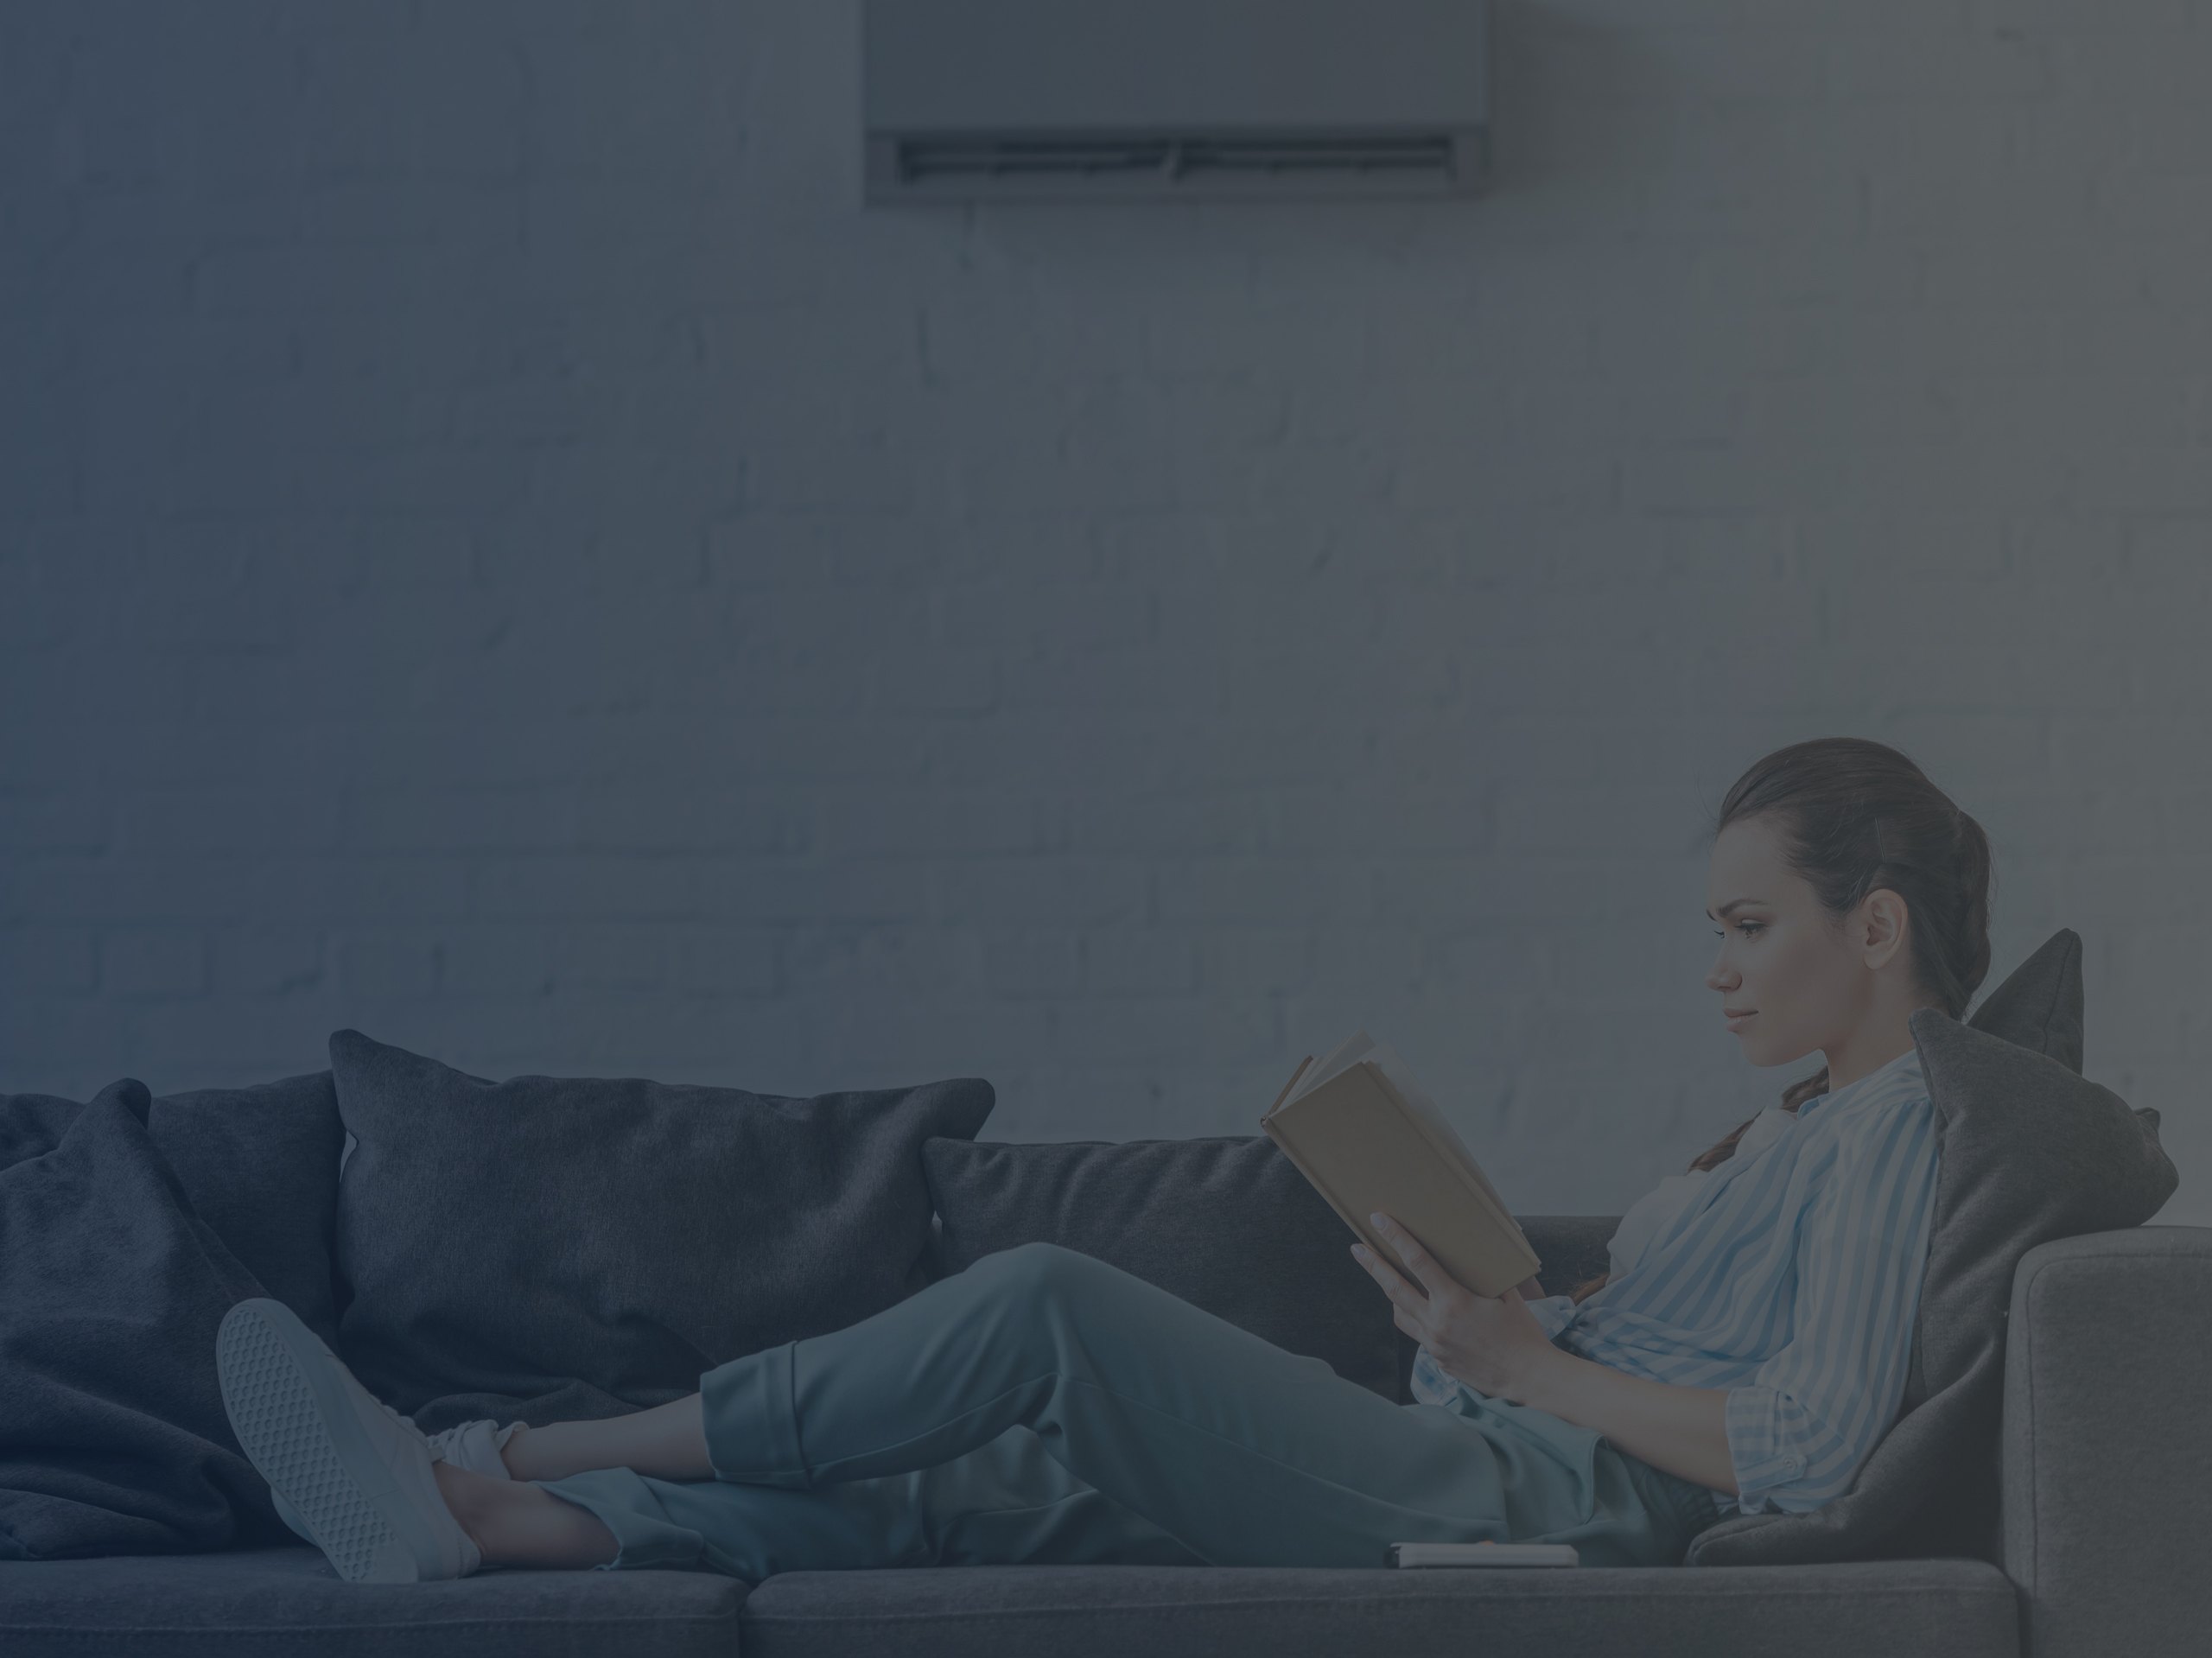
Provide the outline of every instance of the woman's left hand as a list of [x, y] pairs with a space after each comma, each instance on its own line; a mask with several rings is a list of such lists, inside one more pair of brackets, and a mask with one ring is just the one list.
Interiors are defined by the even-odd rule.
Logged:
[[1370, 1217], [1379, 1235], [1396, 1251], [1421, 1287], [1418, 1289], [1362, 1242], [1352, 1245], [1353, 1253], [1394, 1302], [1394, 1323], [1428, 1350], [1446, 1372], [1487, 1396], [1526, 1404], [1547, 1363], [1560, 1356], [1515, 1288], [1495, 1299], [1478, 1295], [1453, 1279], [1411, 1234], [1385, 1214]]

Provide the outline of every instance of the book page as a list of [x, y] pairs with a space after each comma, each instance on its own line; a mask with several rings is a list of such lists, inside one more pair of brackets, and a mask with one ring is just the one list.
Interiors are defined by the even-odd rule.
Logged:
[[1363, 1029], [1356, 1032], [1313, 1066], [1310, 1067], [1298, 1086], [1282, 1103], [1287, 1106], [1328, 1082], [1365, 1056], [1375, 1045], [1368, 1032]]

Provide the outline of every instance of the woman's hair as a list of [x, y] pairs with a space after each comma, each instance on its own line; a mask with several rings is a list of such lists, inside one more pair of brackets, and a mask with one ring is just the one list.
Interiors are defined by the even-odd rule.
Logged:
[[[1860, 738], [1826, 738], [1784, 746], [1754, 763], [1726, 793], [1712, 830], [1714, 838], [1736, 822], [1770, 817], [1779, 832], [1787, 864], [1808, 881], [1825, 910], [1839, 922], [1878, 887], [1895, 891], [1907, 905], [1913, 983], [1948, 1017], [1960, 1019], [1991, 963], [1988, 929], [1989, 849], [1982, 828], [1935, 786], [1915, 763], [1894, 748]], [[1826, 1066], [1786, 1089], [1780, 1102], [1789, 1112], [1827, 1090], [1829, 1077]], [[1733, 1155], [1749, 1121], [1691, 1161], [1689, 1171], [1711, 1171]], [[1578, 1303], [1608, 1281], [1602, 1274], [1571, 1292]]]

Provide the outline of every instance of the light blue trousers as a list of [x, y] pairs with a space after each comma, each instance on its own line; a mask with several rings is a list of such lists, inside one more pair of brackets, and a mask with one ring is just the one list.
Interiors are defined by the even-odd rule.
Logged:
[[608, 1469], [539, 1483], [597, 1515], [620, 1541], [613, 1567], [696, 1568], [757, 1581], [785, 1571], [938, 1565], [1122, 1563], [1382, 1567], [1392, 1541], [1552, 1541], [1574, 1544], [1586, 1565], [1678, 1565], [1691, 1538], [1717, 1516], [1712, 1493], [1620, 1452], [1598, 1435], [1537, 1410], [1464, 1393], [1458, 1406], [1398, 1405], [1106, 1263], [1050, 1243], [995, 1253], [847, 1330], [779, 1345], [720, 1366], [702, 1376], [703, 1426], [715, 1480], [676, 1483]]

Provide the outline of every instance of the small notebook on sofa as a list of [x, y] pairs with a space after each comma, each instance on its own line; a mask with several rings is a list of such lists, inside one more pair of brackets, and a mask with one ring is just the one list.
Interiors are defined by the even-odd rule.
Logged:
[[1537, 1271], [1541, 1263], [1475, 1159], [1397, 1055], [1361, 1030], [1319, 1062], [1304, 1061], [1261, 1122], [1262, 1128], [1379, 1258], [1405, 1271], [1400, 1257], [1375, 1231], [1366, 1217], [1384, 1212], [1410, 1231], [1458, 1281], [1479, 1294], [1496, 1297]]
[[1391, 1566], [1405, 1568], [1435, 1567], [1572, 1567], [1579, 1566], [1579, 1551], [1570, 1545], [1476, 1543], [1471, 1544], [1402, 1542], [1389, 1545], [1387, 1557]]

